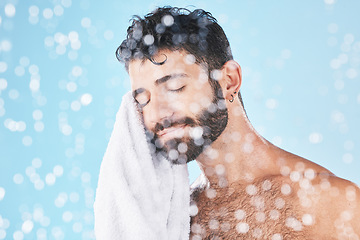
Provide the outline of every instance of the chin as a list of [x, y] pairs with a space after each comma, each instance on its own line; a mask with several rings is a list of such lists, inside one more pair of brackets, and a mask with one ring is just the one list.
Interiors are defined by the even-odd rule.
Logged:
[[[186, 164], [196, 159], [203, 151], [205, 145], [199, 145], [201, 146], [196, 145], [194, 141], [191, 139], [186, 138], [186, 139], [183, 138], [179, 139], [172, 139], [168, 141], [165, 143], [163, 148], [157, 150], [168, 160], [173, 164], [179, 165], [184, 164]], [[179, 144], [184, 143], [185, 143], [187, 147], [187, 151], [182, 153], [178, 151], [179, 145]]]

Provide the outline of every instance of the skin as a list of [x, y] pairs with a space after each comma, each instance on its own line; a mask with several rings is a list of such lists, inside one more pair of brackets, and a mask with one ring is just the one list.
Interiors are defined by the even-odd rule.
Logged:
[[[210, 183], [206, 188], [197, 190], [192, 203], [196, 210], [192, 215], [191, 239], [231, 239], [240, 237], [244, 239], [255, 239], [255, 233], [267, 239], [360, 239], [360, 190], [355, 184], [337, 177], [326, 169], [308, 160], [290, 153], [272, 144], [258, 134], [249, 121], [238, 98], [230, 102], [239, 90], [242, 82], [241, 69], [238, 63], [232, 60], [224, 64], [218, 76], [218, 81], [222, 89], [229, 115], [228, 123], [225, 129], [209, 148], [198, 156], [196, 160]], [[129, 73], [133, 91], [141, 89], [143, 95], [139, 97], [139, 101], [147, 104], [142, 106], [142, 115], [146, 129], [154, 129], [156, 124], [166, 119], [175, 120], [186, 116], [193, 118], [211, 104], [214, 94], [208, 80], [206, 67], [192, 62], [186, 52], [164, 50], [154, 57], [162, 62], [167, 56], [167, 61], [162, 65], [156, 65], [147, 60], [133, 60], [129, 65]], [[169, 140], [176, 137], [190, 137], [190, 130], [189, 126], [176, 126], [160, 131], [159, 140], [164, 144]], [[255, 208], [246, 203], [255, 197], [264, 197], [267, 202], [263, 210], [266, 221], [255, 220]], [[273, 221], [267, 216], [276, 208], [271, 198], [283, 198], [288, 210], [279, 210], [280, 216]], [[254, 186], [258, 189], [266, 189], [262, 186], [271, 183], [271, 190], [260, 190], [253, 194], [249, 189]], [[245, 209], [249, 216], [242, 220], [237, 214], [239, 209]], [[218, 210], [224, 208], [229, 212], [228, 217], [222, 219]], [[169, 80], [159, 84], [159, 80], [165, 76], [171, 76]], [[297, 220], [297, 225], [289, 224], [289, 217]], [[215, 218], [219, 226], [228, 226], [223, 228], [213, 224]], [[241, 228], [240, 221], [249, 228]], [[301, 225], [301, 230], [295, 228]], [[175, 90], [182, 88], [180, 92]], [[252, 230], [258, 228], [257, 232]]]

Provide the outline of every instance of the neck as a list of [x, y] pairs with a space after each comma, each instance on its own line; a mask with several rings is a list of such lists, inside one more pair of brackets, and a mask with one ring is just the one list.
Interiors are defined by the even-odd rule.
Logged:
[[215, 186], [225, 187], [230, 184], [236, 182], [250, 182], [254, 180], [270, 174], [275, 170], [276, 160], [276, 153], [279, 148], [276, 147], [263, 138], [257, 133], [248, 120], [242, 107], [238, 105], [238, 108], [233, 107], [229, 108], [229, 118], [227, 126], [221, 135], [197, 158], [197, 162], [210, 183], [210, 187]]

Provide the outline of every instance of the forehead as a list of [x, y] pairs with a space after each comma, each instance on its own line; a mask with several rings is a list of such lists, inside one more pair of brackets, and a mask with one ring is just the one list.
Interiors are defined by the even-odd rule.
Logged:
[[142, 60], [134, 60], [130, 62], [129, 67], [129, 73], [131, 81], [132, 87], [135, 88], [140, 84], [144, 84], [145, 79], [147, 83], [152, 82], [164, 76], [179, 73], [185, 73], [190, 76], [197, 77], [201, 73], [205, 73], [207, 69], [203, 66], [195, 63], [195, 57], [185, 51], [177, 51], [163, 50], [153, 57], [154, 63], [160, 63], [165, 61], [163, 65], [155, 64], [148, 59]]

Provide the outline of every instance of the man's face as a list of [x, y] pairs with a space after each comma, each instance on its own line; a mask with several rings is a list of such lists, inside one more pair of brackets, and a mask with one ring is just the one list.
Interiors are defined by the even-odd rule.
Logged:
[[162, 62], [166, 60], [164, 64], [160, 65], [156, 65], [149, 60], [134, 60], [129, 65], [129, 73], [131, 80], [133, 94], [141, 109], [145, 127], [152, 142], [155, 146], [157, 151], [164, 153], [168, 159], [175, 163], [185, 163], [195, 159], [203, 150], [207, 146], [211, 144], [222, 132], [226, 127], [228, 116], [224, 101], [216, 96], [214, 89], [209, 85], [208, 69], [195, 63], [194, 57], [188, 54], [184, 51], [163, 51], [154, 57], [155, 62]]

